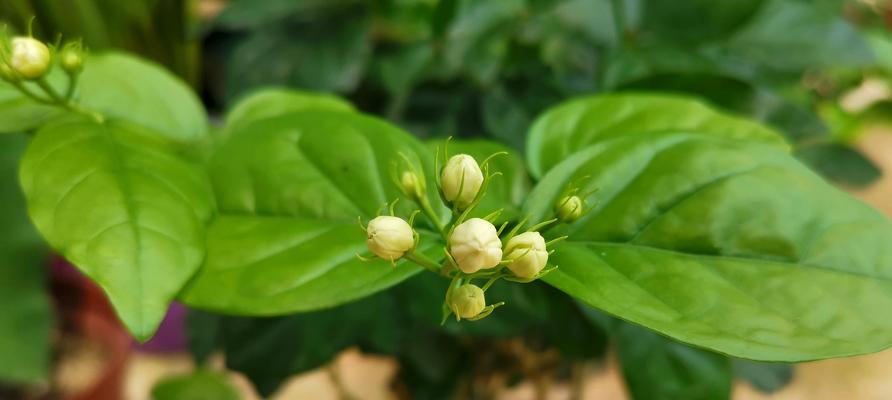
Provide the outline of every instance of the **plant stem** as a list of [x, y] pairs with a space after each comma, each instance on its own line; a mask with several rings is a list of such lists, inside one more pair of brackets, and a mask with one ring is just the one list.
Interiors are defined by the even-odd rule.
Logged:
[[423, 255], [415, 252], [405, 253], [404, 258], [419, 265], [432, 272], [436, 274], [440, 274], [441, 266]]
[[418, 200], [418, 202], [423, 212], [433, 223], [440, 233], [444, 240], [448, 240], [446, 231], [444, 227], [440, 221], [439, 217], [433, 209], [430, 204], [426, 196]]
[[23, 94], [35, 101], [42, 104], [48, 104], [52, 105], [55, 104], [53, 101], [43, 98], [33, 92], [25, 86], [20, 82], [9, 82]]
[[66, 91], [65, 96], [66, 101], [70, 101], [72, 99], [77, 83], [79, 77], [79, 73], [69, 74], [69, 79], [68, 86]]
[[68, 107], [68, 100], [59, 95], [56, 91], [52, 86], [48, 84], [44, 77], [39, 79], [34, 82], [48, 95], [52, 98], [55, 102], [64, 107]]

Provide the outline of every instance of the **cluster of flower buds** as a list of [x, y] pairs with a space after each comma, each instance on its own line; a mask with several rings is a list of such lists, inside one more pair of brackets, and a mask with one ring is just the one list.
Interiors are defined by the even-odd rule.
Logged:
[[[85, 54], [82, 44], [79, 40], [67, 43], [57, 52], [58, 44], [47, 44], [30, 36], [18, 36], [12, 38], [0, 37], [0, 79], [9, 83], [23, 94], [40, 103], [64, 106], [71, 106], [70, 101], [74, 93], [77, 78], [83, 68]], [[46, 79], [53, 67], [56, 60], [69, 79], [67, 89], [64, 94], [57, 92], [55, 87], [49, 84]], [[35, 92], [35, 88], [41, 92]]]
[[[428, 199], [425, 175], [417, 163], [404, 155], [393, 165], [392, 176], [394, 183], [404, 195], [419, 205], [421, 209], [412, 214], [408, 222], [394, 215], [392, 203], [390, 216], [375, 217], [365, 228], [368, 248], [377, 257], [394, 263], [401, 258], [417, 263], [431, 271], [452, 279], [444, 300], [444, 321], [452, 314], [458, 319], [478, 320], [487, 316], [504, 303], [486, 304], [485, 293], [499, 279], [523, 283], [537, 280], [558, 267], [547, 267], [552, 244], [567, 237], [559, 237], [547, 242], [541, 231], [557, 223], [572, 223], [587, 213], [585, 198], [588, 194], [580, 194], [578, 190], [568, 190], [555, 205], [553, 219], [541, 222], [521, 232], [527, 220], [516, 222], [510, 231], [504, 232], [510, 222], [503, 222], [498, 229], [495, 224], [500, 215], [500, 210], [482, 218], [470, 217], [470, 213], [483, 197], [489, 182], [498, 173], [490, 174], [488, 161], [498, 153], [479, 163], [469, 154], [459, 154], [448, 157], [436, 176], [441, 200], [453, 211], [449, 224], [442, 224], [439, 216]], [[434, 262], [416, 251], [420, 237], [412, 228], [412, 220], [422, 211], [441, 234], [446, 243], [444, 250], [445, 258], [442, 262]], [[475, 280], [485, 281], [482, 286], [474, 285]]]

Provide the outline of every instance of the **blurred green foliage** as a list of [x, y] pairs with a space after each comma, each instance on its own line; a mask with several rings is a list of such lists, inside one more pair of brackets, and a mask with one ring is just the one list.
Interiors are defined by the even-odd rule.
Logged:
[[197, 28], [197, 16], [193, 15], [196, 2], [191, 0], [75, 0], [67, 1], [45, 0], [6, 0], [0, 3], [0, 24], [8, 24], [13, 32], [25, 33], [29, 31], [29, 23], [34, 36], [52, 42], [60, 35], [65, 39], [83, 38], [85, 45], [92, 50], [121, 49], [141, 55], [160, 63], [193, 85], [198, 82], [198, 49], [194, 34]]
[[[847, 148], [850, 144], [837, 141], [816, 111], [862, 81], [864, 71], [889, 66], [889, 45], [876, 33], [866, 37], [849, 19], [858, 20], [864, 30], [877, 30], [883, 19], [861, 3], [832, 0], [756, 0], [667, 2], [658, 0], [517, 0], [495, 1], [451, 0], [406, 0], [264, 1], [234, 0], [208, 27], [206, 41], [207, 59], [225, 72], [225, 78], [205, 82], [212, 99], [224, 106], [255, 88], [272, 85], [336, 92], [346, 96], [363, 111], [381, 114], [421, 136], [490, 136], [519, 149], [532, 118], [549, 106], [574, 95], [603, 91], [634, 90], [682, 92], [700, 96], [722, 107], [766, 122], [782, 130], [798, 148], [815, 145]], [[877, 171], [858, 151], [805, 150], [803, 159], [831, 179], [858, 186], [871, 182]]]

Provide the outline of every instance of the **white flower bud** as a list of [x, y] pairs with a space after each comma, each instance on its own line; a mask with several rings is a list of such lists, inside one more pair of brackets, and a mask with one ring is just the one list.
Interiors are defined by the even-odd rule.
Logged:
[[446, 200], [463, 209], [470, 205], [477, 195], [483, 182], [484, 178], [480, 167], [472, 156], [464, 154], [458, 154], [449, 159], [443, 169], [441, 175], [441, 186], [442, 192]]
[[534, 278], [545, 267], [548, 257], [545, 240], [539, 232], [526, 232], [513, 237], [508, 242], [505, 247], [506, 259], [513, 260], [507, 267], [510, 270], [518, 277], [523, 278]]
[[485, 298], [484, 291], [480, 288], [472, 284], [465, 284], [457, 288], [453, 289], [450, 299], [450, 305], [453, 312], [462, 318], [468, 319], [476, 317], [482, 312], [485, 307]]
[[383, 259], [390, 260], [395, 260], [400, 258], [408, 251], [412, 249], [415, 243], [413, 230], [407, 222], [401, 218], [390, 216], [379, 216], [370, 221], [367, 228], [367, 244], [369, 249], [377, 256]]
[[452, 234], [449, 238], [450, 253], [458, 266], [465, 273], [470, 274], [483, 269], [493, 268], [499, 264], [502, 255], [501, 244], [496, 228], [488, 221], [478, 218], [472, 218], [455, 227]]
[[583, 214], [585, 203], [580, 197], [573, 195], [575, 196], [563, 197], [555, 204], [555, 212], [559, 221], [566, 223], [571, 223], [579, 219]]
[[425, 194], [426, 186], [424, 180], [419, 178], [413, 171], [404, 171], [400, 177], [400, 188], [404, 194], [413, 198], [418, 199], [422, 198]]
[[12, 39], [12, 50], [9, 62], [10, 66], [22, 77], [28, 79], [36, 79], [41, 77], [48, 71], [50, 63], [50, 52], [47, 46], [38, 40], [28, 37], [17, 37]]

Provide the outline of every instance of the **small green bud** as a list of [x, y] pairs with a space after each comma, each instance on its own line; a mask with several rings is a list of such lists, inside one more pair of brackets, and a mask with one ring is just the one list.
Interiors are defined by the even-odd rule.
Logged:
[[460, 209], [465, 209], [474, 201], [482, 185], [484, 178], [480, 167], [476, 161], [472, 156], [465, 154], [459, 154], [452, 157], [448, 160], [441, 173], [441, 189], [444, 197], [448, 202], [452, 203]]
[[506, 245], [505, 250], [506, 255], [505, 258], [513, 261], [506, 267], [513, 272], [515, 276], [522, 278], [531, 279], [538, 275], [547, 264], [548, 256], [545, 240], [539, 232], [526, 232], [511, 238]]
[[411, 171], [405, 171], [401, 174], [399, 184], [400, 184], [400, 188], [405, 195], [415, 199], [420, 199], [424, 197], [426, 189], [425, 181], [417, 176], [417, 174]]
[[472, 284], [465, 284], [452, 291], [450, 299], [450, 307], [455, 314], [462, 318], [469, 319], [477, 316], [485, 309], [485, 298], [484, 291], [479, 287]]
[[559, 221], [565, 223], [571, 223], [579, 219], [583, 214], [585, 206], [585, 201], [576, 195], [561, 198], [555, 205], [555, 212]]
[[82, 52], [76, 49], [66, 47], [59, 55], [60, 64], [63, 70], [70, 74], [79, 72], [83, 67], [84, 58]]
[[410, 225], [404, 220], [400, 218], [391, 216], [380, 216], [371, 220], [366, 228], [367, 236], [367, 246], [374, 254], [382, 259], [393, 261], [402, 257], [405, 253], [413, 248], [415, 244], [415, 238], [414, 233]]
[[459, 269], [468, 274], [484, 269], [492, 268], [498, 265], [502, 257], [501, 241], [493, 224], [486, 220], [479, 218], [472, 218], [455, 227], [448, 241], [450, 254], [455, 261]]
[[11, 52], [9, 62], [10, 67], [20, 76], [26, 79], [37, 79], [45, 75], [49, 68], [51, 55], [48, 47], [43, 43], [33, 38], [27, 37], [14, 37], [11, 42]]

